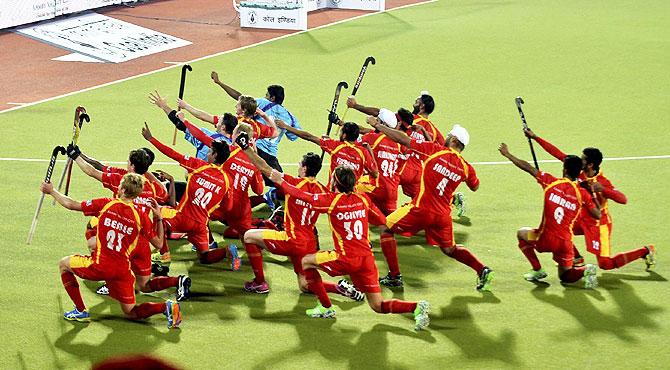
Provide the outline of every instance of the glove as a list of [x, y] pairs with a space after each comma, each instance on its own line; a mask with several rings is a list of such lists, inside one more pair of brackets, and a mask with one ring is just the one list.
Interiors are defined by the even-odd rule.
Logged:
[[328, 117], [328, 122], [332, 124], [337, 124], [340, 120], [338, 115], [334, 112], [329, 112]]
[[186, 131], [186, 126], [176, 115], [177, 111], [176, 110], [172, 110], [168, 115], [168, 117], [178, 130], [184, 132]]
[[77, 145], [73, 145], [71, 142], [67, 147], [66, 152], [69, 158], [70, 158], [73, 160], [75, 160], [80, 156], [81, 152]]
[[250, 144], [249, 136], [246, 132], [242, 131], [243, 132], [240, 132], [235, 140], [236, 144], [243, 150], [245, 150], [249, 148]]

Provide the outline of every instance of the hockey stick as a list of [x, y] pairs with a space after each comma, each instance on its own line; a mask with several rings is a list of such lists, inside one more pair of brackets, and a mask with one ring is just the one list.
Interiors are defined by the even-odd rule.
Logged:
[[[79, 137], [81, 130], [79, 115], [86, 112], [85, 108], [81, 106], [78, 106], [75, 111], [75, 114], [73, 124], [73, 130], [71, 142], [75, 145]], [[57, 187], [58, 191], [61, 191], [65, 178], [70, 176], [71, 172], [72, 161], [68, 157], [68, 159], [62, 173]], [[54, 205], [56, 204], [55, 199], [52, 204]]]
[[[370, 57], [367, 57], [359, 73], [359, 74], [352, 91], [352, 96], [355, 96], [360, 86], [367, 69], [369, 64], [375, 65], [376, 61], [374, 57], [372, 56], [368, 56]], [[349, 108], [348, 105], [342, 117], [343, 122], [344, 121], [348, 112]]]
[[[76, 133], [73, 139], [73, 145], [77, 145], [78, 140], [84, 121], [90, 122], [90, 118], [85, 111], [85, 110], [82, 106], [82, 112], [79, 116], [79, 121], [78, 126], [76, 130]], [[73, 165], [73, 161], [69, 158], [68, 164], [67, 170], [67, 175], [65, 189], [64, 195], [68, 195], [69, 193], [70, 184], [71, 178], [71, 174]]]
[[[185, 86], [186, 79], [186, 75], [187, 71], [192, 71], [192, 67], [187, 64], [182, 66], [180, 83], [179, 92], [178, 96], [180, 100], [183, 99]], [[176, 140], [178, 129], [175, 127], [172, 144], [174, 147], [176, 144]]]
[[[59, 153], [62, 155], [66, 154], [65, 148], [61, 146], [56, 146], [53, 150], [47, 170], [44, 182], [50, 182], [57, 157]], [[42, 193], [38, 201], [35, 213], [32, 221], [31, 226], [26, 243], [29, 244], [31, 243], [36, 228], [38, 217], [46, 194]]]
[[[330, 113], [335, 113], [337, 108], [342, 88], [348, 89], [348, 84], [344, 81], [342, 81], [338, 83], [332, 104], [331, 106]], [[326, 135], [329, 136], [332, 129], [332, 121], [331, 123], [329, 119]], [[322, 150], [321, 159], [322, 161], [324, 156], [325, 152], [326, 151]]]
[[[524, 129], [528, 129], [528, 127], [526, 119], [524, 113], [522, 109], [522, 104], [524, 104], [524, 100], [520, 96], [514, 99], [517, 106], [522, 122], [523, 126]], [[535, 167], [539, 171], [539, 167], [534, 149], [532, 141], [530, 137], [528, 137], [528, 140]]]

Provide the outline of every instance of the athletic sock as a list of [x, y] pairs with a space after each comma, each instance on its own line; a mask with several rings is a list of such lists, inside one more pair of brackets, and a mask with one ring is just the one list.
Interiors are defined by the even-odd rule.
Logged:
[[638, 259], [642, 258], [647, 255], [648, 251], [644, 246], [640, 248], [620, 253], [612, 257], [598, 257], [598, 264], [601, 269], [605, 270], [609, 270], [622, 267], [629, 263]]
[[168, 236], [171, 234], [171, 230], [167, 226], [166, 222], [164, 220], [163, 222], [163, 226], [165, 234], [165, 235], [163, 239], [163, 244], [160, 249], [160, 253], [161, 255], [169, 252], [169, 248], [167, 240], [168, 240]]
[[381, 305], [382, 313], [386, 314], [389, 313], [404, 313], [413, 312], [417, 306], [417, 302], [401, 301], [402, 300], [393, 299], [391, 300], [384, 300]]
[[223, 237], [227, 239], [240, 239], [243, 235], [243, 233], [234, 228], [229, 226], [224, 230]]
[[322, 306], [328, 308], [332, 306], [330, 299], [328, 296], [319, 273], [316, 269], [308, 269], [304, 271], [306, 281], [307, 279], [308, 288], [318, 299]]
[[327, 293], [336, 293], [345, 296], [345, 294], [340, 292], [337, 287], [337, 284], [333, 282], [327, 281], [322, 281], [322, 285], [323, 285]]
[[573, 283], [581, 279], [584, 275], [585, 267], [574, 268], [574, 267], [564, 272], [560, 275], [560, 280], [565, 283]]
[[244, 245], [248, 259], [253, 271], [255, 277], [253, 281], [257, 284], [262, 284], [265, 280], [263, 266], [263, 259], [261, 251], [255, 244], [245, 243]]
[[202, 253], [200, 257], [200, 262], [204, 264], [210, 264], [218, 262], [222, 260], [226, 257], [228, 251], [227, 248], [219, 248], [211, 250]]
[[397, 253], [397, 243], [395, 239], [393, 234], [385, 233], [381, 237], [381, 247], [382, 251], [387, 263], [389, 270], [390, 275], [395, 276], [400, 274], [398, 258]]
[[85, 310], [86, 308], [81, 295], [78, 282], [75, 276], [72, 272], [66, 271], [61, 274], [61, 278], [63, 285], [65, 289], [72, 301], [75, 305], [76, 309], [81, 312]]
[[479, 275], [485, 266], [483, 264], [477, 257], [466, 248], [462, 247], [454, 247], [451, 253], [447, 254], [452, 258], [470, 267], [475, 270]]
[[178, 277], [160, 276], [156, 276], [148, 281], [147, 286], [153, 291], [158, 291], [163, 290], [170, 287], [176, 287], [178, 284]]
[[518, 245], [523, 254], [524, 254], [530, 263], [533, 270], [538, 270], [542, 267], [538, 259], [533, 246], [524, 240], [519, 240]]
[[133, 315], [135, 319], [143, 319], [157, 314], [162, 313], [166, 310], [166, 303], [164, 302], [160, 303], [148, 302], [137, 305], [131, 310], [131, 314]]

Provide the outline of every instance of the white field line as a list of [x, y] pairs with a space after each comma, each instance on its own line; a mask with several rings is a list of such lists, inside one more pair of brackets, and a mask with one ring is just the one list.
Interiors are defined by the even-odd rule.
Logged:
[[[250, 48], [268, 43], [312, 31], [340, 24], [378, 14], [386, 12], [390, 12], [415, 6], [436, 2], [439, 0], [428, 0], [420, 3], [409, 4], [380, 12], [368, 13], [350, 18], [323, 25], [306, 30], [292, 33], [280, 36], [256, 43], [204, 56], [188, 61], [183, 64], [188, 64], [214, 57]], [[109, 82], [86, 88], [67, 93], [18, 106], [1, 110], [0, 113], [8, 112], [24, 108], [46, 102], [88, 91], [112, 85], [145, 76], [175, 68], [182, 64], [175, 64], [133, 76]]]
[[[622, 157], [604, 158], [603, 161], [625, 161], [642, 160], [665, 159], [670, 159], [670, 155], [654, 155], [652, 156]], [[46, 163], [50, 161], [48, 159], [30, 158], [4, 158], [0, 157], [0, 162], [25, 162]], [[489, 162], [471, 162], [472, 165], [511, 165], [512, 163], [508, 161], [493, 161]], [[127, 164], [127, 161], [102, 161], [102, 163], [118, 165], [123, 165]], [[154, 162], [153, 165], [179, 165], [175, 162]], [[558, 163], [558, 160], [539, 160], [538, 163]], [[298, 165], [295, 163], [282, 163], [282, 167], [294, 167]], [[57, 160], [57, 162], [64, 163], [65, 159]], [[324, 161], [324, 164], [329, 163], [328, 161]]]

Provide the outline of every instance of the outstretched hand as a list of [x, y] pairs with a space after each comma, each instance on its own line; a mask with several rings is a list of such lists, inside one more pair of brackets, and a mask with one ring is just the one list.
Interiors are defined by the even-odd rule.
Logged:
[[524, 128], [523, 131], [526, 137], [533, 139], [537, 138], [537, 135], [529, 128]]
[[504, 157], [508, 157], [510, 154], [508, 147], [506, 143], [501, 143], [498, 149], [499, 151]]
[[156, 173], [160, 175], [160, 177], [158, 176], [161, 181], [174, 181], [174, 177], [168, 173], [162, 170], [158, 169], [157, 171], [156, 169]]
[[219, 77], [217, 72], [213, 71], [212, 71], [210, 76], [214, 83], [220, 83]]
[[142, 136], [148, 141], [150, 141], [153, 137], [148, 125], [145, 121], [144, 123], [145, 125], [146, 126], [142, 128]]
[[158, 91], [154, 91], [154, 93], [149, 93], [149, 99], [150, 103], [164, 110], [169, 108], [169, 107], [165, 98], [161, 97], [161, 96]]
[[281, 185], [283, 181], [283, 174], [275, 169], [273, 169], [269, 177], [271, 181], [278, 185]]
[[346, 103], [347, 107], [352, 108], [354, 108], [355, 107], [357, 103], [356, 99], [352, 96], [350, 96], [349, 98], [348, 96]]

